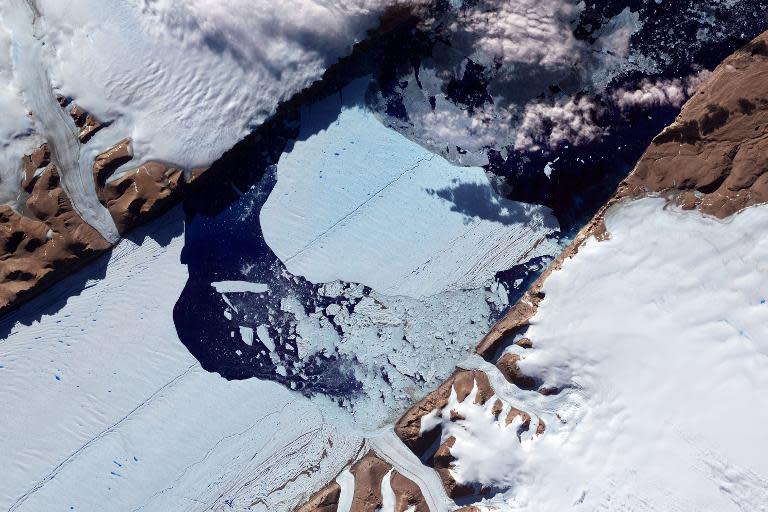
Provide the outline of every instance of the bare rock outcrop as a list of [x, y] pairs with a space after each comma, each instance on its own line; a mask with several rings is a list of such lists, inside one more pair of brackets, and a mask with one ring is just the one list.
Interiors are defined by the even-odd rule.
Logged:
[[[477, 393], [474, 399], [475, 404], [484, 405], [493, 398], [491, 411], [498, 419], [505, 406], [500, 399], [494, 398], [495, 393], [485, 372], [477, 370], [468, 370], [458, 369], [436, 390], [410, 408], [395, 425], [395, 431], [399, 438], [415, 453], [421, 457], [426, 457], [426, 461], [439, 475], [448, 496], [455, 499], [485, 492], [475, 487], [457, 484], [451, 473], [452, 466], [456, 459], [450, 454], [456, 438], [449, 437], [438, 443], [442, 436], [442, 429], [438, 426], [431, 430], [422, 432], [421, 427], [423, 417], [434, 411], [443, 411], [449, 404], [451, 392], [455, 389], [457, 401], [462, 402], [469, 396], [475, 386], [477, 386]], [[521, 430], [527, 430], [531, 423], [531, 417], [528, 413], [510, 406], [503, 423], [509, 426], [516, 418], [521, 417]], [[461, 416], [454, 411], [448, 411], [451, 421], [462, 420]], [[434, 453], [429, 453], [430, 448], [435, 449]]]
[[724, 218], [752, 205], [768, 201], [768, 33], [764, 33], [721, 63], [693, 97], [685, 104], [676, 120], [655, 138], [632, 172], [619, 189], [619, 196], [639, 197], [651, 193], [667, 195], [685, 209], [697, 208], [704, 213]]
[[[354, 478], [354, 489], [350, 512], [376, 512], [381, 510], [383, 504], [382, 483], [385, 476], [391, 471], [390, 480], [390, 486], [395, 497], [395, 512], [404, 512], [411, 510], [418, 512], [430, 512], [419, 487], [414, 482], [392, 469], [392, 465], [379, 458], [374, 451], [370, 451], [350, 467], [350, 472]], [[297, 508], [295, 512], [335, 512], [338, 508], [341, 488], [336, 481], [330, 483], [317, 492], [304, 504]]]
[[455, 388], [458, 401], [463, 401], [470, 393], [476, 384], [479, 389], [474, 403], [484, 404], [494, 393], [487, 376], [484, 372], [458, 369], [434, 391], [408, 409], [398, 421], [395, 426], [395, 432], [402, 441], [417, 455], [422, 455], [436, 442], [440, 435], [439, 428], [421, 433], [421, 421], [424, 416], [436, 410], [442, 410], [448, 405], [451, 392]]
[[116, 145], [100, 154], [95, 158], [93, 166], [93, 176], [97, 189], [101, 189], [106, 185], [107, 181], [120, 166], [132, 160], [133, 156], [130, 139], [125, 139]]
[[[87, 112], [75, 104], [70, 110], [70, 114], [75, 124], [80, 130], [78, 137], [81, 143], [85, 143], [98, 131], [105, 126], [91, 114]], [[61, 99], [59, 104], [62, 104]], [[63, 107], [67, 106], [65, 103]]]
[[21, 186], [28, 195], [22, 209], [24, 214], [18, 212], [6, 205], [0, 207], [0, 238], [3, 247], [0, 256], [0, 308], [12, 306], [33, 295], [69, 273], [83, 263], [109, 249], [110, 245], [101, 235], [78, 216], [62, 186], [57, 169], [51, 165], [47, 147], [44, 145], [24, 159], [25, 177]]
[[[178, 202], [183, 196], [186, 187], [192, 183], [199, 173], [191, 174], [187, 179], [183, 170], [156, 162], [149, 162], [126, 172], [120, 177], [97, 188], [97, 193], [101, 202], [106, 206], [112, 216], [120, 234], [124, 235], [137, 226], [160, 215]], [[125, 154], [120, 150], [115, 150], [113, 154], [118, 155]]]
[[333, 481], [324, 487], [311, 496], [309, 500], [295, 511], [297, 512], [336, 512], [338, 509], [341, 488], [337, 482]]
[[[0, 311], [6, 311], [16, 306], [110, 249], [111, 245], [77, 214], [61, 184], [59, 172], [51, 162], [48, 146], [44, 144], [22, 160], [24, 175], [20, 186], [26, 198], [16, 210], [7, 204], [0, 207]], [[130, 141], [126, 139], [98, 156], [93, 164], [93, 176], [99, 199], [109, 211], [121, 235], [158, 216], [180, 201], [187, 187], [205, 171], [201, 169], [187, 174], [180, 169], [160, 163], [150, 162], [124, 172], [116, 179], [110, 180], [114, 172], [132, 158]], [[86, 129], [97, 125], [87, 120], [93, 117], [74, 106], [71, 111], [74, 119]]]

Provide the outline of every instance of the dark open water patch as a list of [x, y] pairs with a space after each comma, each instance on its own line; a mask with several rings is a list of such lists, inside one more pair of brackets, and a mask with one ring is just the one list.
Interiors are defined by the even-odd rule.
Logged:
[[[598, 124], [608, 130], [601, 140], [579, 146], [563, 143], [552, 151], [524, 152], [498, 147], [487, 150], [489, 163], [485, 167], [500, 194], [509, 199], [541, 204], [552, 208], [566, 237], [572, 237], [614, 193], [617, 185], [625, 178], [656, 134], [673, 121], [680, 109], [669, 107], [622, 113], [598, 94], [592, 98], [606, 109]], [[712, 70], [726, 57], [768, 28], [768, 0], [738, 0], [731, 2], [708, 0], [596, 0], [586, 3], [579, 18], [572, 23], [574, 36], [581, 41], [591, 43], [626, 9], [638, 16], [639, 28], [630, 38], [631, 59], [638, 60], [649, 59], [653, 64], [643, 73], [630, 66], [614, 76], [608, 86], [609, 90], [624, 86], [630, 89], [644, 79], [681, 79], [703, 68]], [[512, 86], [505, 77], [495, 75], [497, 69], [477, 63], [471, 55], [461, 55], [459, 50], [466, 41], [451, 41], [450, 34], [438, 38], [441, 49], [429, 63], [442, 79], [442, 95], [459, 109], [470, 113], [479, 108], [504, 100], [503, 96], [544, 100], [562, 97], [564, 83], [570, 86], [568, 93], [589, 92], [589, 79], [580, 85], [567, 78], [567, 70], [558, 76], [538, 70], [533, 65], [519, 66], [520, 71], [549, 77], [553, 83], [521, 78]], [[413, 71], [415, 59], [401, 59], [384, 62], [386, 69], [378, 75], [378, 94], [386, 108], [378, 107], [388, 125], [408, 132], [409, 114], [404, 95], [409, 76], [419, 77], [419, 70]], [[425, 92], [424, 100], [434, 111], [435, 97]], [[543, 169], [555, 159], [549, 177]], [[574, 55], [574, 59], [588, 61], [588, 56]], [[477, 2], [465, 0], [463, 5], [470, 6]], [[396, 114], [392, 114], [391, 105], [397, 105]], [[461, 148], [456, 148], [459, 155], [467, 153]]]
[[[609, 130], [601, 140], [577, 146], [563, 144], [552, 153], [536, 152], [516, 152], [505, 158], [497, 151], [489, 150], [489, 164], [485, 167], [489, 173], [497, 177], [496, 186], [505, 197], [520, 201], [542, 204], [552, 208], [566, 239], [570, 239], [581, 229], [615, 192], [618, 185], [629, 173], [652, 140], [662, 129], [673, 121], [680, 109], [669, 107], [661, 107], [648, 111], [640, 111], [622, 114], [615, 111], [607, 113]], [[549, 177], [543, 170], [549, 166]]]
[[[273, 163], [290, 144], [291, 137], [296, 135], [295, 124], [288, 122], [273, 131], [270, 138], [248, 152], [252, 173], [243, 172], [219, 183], [211, 182], [186, 203], [187, 218], [182, 262], [189, 267], [189, 279], [174, 309], [174, 320], [180, 339], [206, 370], [218, 373], [226, 379], [264, 378], [276, 381], [290, 388], [309, 394], [317, 392], [350, 398], [360, 391], [360, 385], [352, 371], [353, 362], [334, 351], [302, 355], [295, 314], [286, 311], [280, 301], [291, 295], [306, 313], [326, 308], [333, 301], [319, 294], [319, 286], [289, 273], [264, 241], [258, 214], [275, 184], [276, 172]], [[267, 284], [270, 293], [231, 292], [220, 293], [212, 285], [215, 281], [243, 281]], [[210, 199], [223, 205], [213, 216], [197, 210], [195, 206]], [[243, 329], [251, 331], [251, 344], [244, 342]], [[344, 307], [354, 307], [355, 298], [347, 299]], [[255, 182], [248, 185], [247, 178]]]
[[[226, 379], [262, 378], [276, 381], [290, 388], [308, 394], [319, 392], [345, 399], [358, 394], [361, 386], [352, 369], [355, 362], [333, 351], [304, 356], [297, 339], [295, 316], [284, 311], [280, 301], [288, 295], [296, 299], [306, 313], [327, 307], [330, 300], [318, 294], [318, 287], [299, 277], [290, 275], [265, 242], [259, 221], [259, 213], [275, 183], [274, 165], [299, 134], [300, 107], [323, 97], [339, 93], [351, 81], [370, 73], [394, 54], [390, 49], [412, 46], [412, 54], [423, 53], [424, 35], [415, 30], [412, 22], [406, 22], [393, 31], [360, 45], [352, 55], [331, 68], [318, 83], [289, 102], [281, 105], [275, 116], [225, 154], [201, 179], [200, 185], [186, 197], [183, 205], [186, 216], [185, 243], [181, 258], [188, 268], [189, 278], [174, 308], [174, 321], [180, 340], [207, 371], [218, 373]], [[239, 293], [220, 294], [212, 286], [213, 281], [246, 280], [267, 284], [271, 291], [267, 294]], [[241, 326], [253, 330], [252, 345], [244, 344], [240, 330]], [[342, 307], [352, 307], [360, 297], [350, 297]], [[256, 331], [262, 326], [260, 332], [268, 342], [263, 342]]]
[[[333, 321], [372, 293], [370, 289], [351, 283], [338, 283], [343, 291], [329, 294], [325, 288], [290, 274], [264, 241], [258, 215], [275, 183], [275, 165], [283, 151], [288, 151], [298, 134], [299, 108], [331, 94], [341, 95], [342, 88], [360, 76], [371, 75], [375, 78], [370, 97], [386, 97], [385, 114], [408, 120], [408, 112], [398, 92], [406, 75], [418, 78], [419, 63], [430, 53], [435, 36], [409, 27], [367, 46], [329, 72], [312, 90], [281, 108], [276, 116], [220, 159], [184, 203], [186, 226], [182, 262], [188, 266], [189, 279], [175, 307], [174, 320], [180, 339], [206, 370], [219, 373], [226, 379], [268, 378], [305, 394], [322, 393], [346, 401], [363, 392], [356, 355], [330, 347], [308, 354], [298, 329], [297, 316], [317, 314], [341, 335], [342, 325]], [[648, 112], [623, 114], [609, 111], [605, 120], [611, 129], [601, 141], [578, 147], [563, 145], [553, 154], [490, 151], [486, 171], [505, 198], [550, 206], [561, 224], [561, 239], [565, 244], [608, 199], [653, 138], [676, 114], [678, 109], [664, 108]], [[670, 52], [669, 67], [659, 72], [659, 77], [675, 77], [694, 62], [710, 67], [759, 32], [755, 26], [711, 43], [696, 44], [696, 52]], [[474, 65], [452, 80], [446, 94], [462, 108], [474, 108], [489, 101], [483, 70]], [[550, 261], [544, 256], [496, 275], [513, 304]], [[586, 38], [623, 4], [598, 2], [582, 20], [578, 35]], [[269, 287], [269, 293], [219, 293], [210, 283], [230, 280], [263, 283]], [[677, 26], [643, 1], [648, 16], [660, 16], [666, 28], [653, 26], [644, 44], [653, 45], [663, 30], [672, 30]], [[489, 215], [493, 213], [477, 205], [461, 204], [456, 207]], [[492, 320], [501, 317], [506, 309], [492, 304]], [[381, 364], [377, 378], [388, 383], [386, 364]], [[742, 27], [742, 18], [728, 26]], [[639, 76], [627, 76], [625, 80], [637, 80]], [[550, 176], [543, 173], [549, 164]]]

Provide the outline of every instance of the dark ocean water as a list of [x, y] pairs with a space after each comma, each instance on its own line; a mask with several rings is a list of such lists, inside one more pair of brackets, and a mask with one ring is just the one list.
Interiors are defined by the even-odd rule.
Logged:
[[[280, 301], [289, 294], [298, 298], [307, 313], [337, 303], [348, 310], [371, 290], [363, 287], [360, 297], [333, 299], [321, 295], [319, 286], [288, 273], [264, 240], [258, 215], [275, 183], [275, 163], [297, 135], [299, 118], [296, 109], [284, 111], [214, 165], [205, 184], [185, 200], [186, 228], [182, 262], [188, 266], [189, 279], [174, 309], [174, 320], [180, 339], [206, 370], [219, 373], [226, 379], [264, 378], [274, 380], [305, 394], [322, 393], [345, 399], [360, 392], [361, 386], [354, 375], [355, 357], [330, 352], [303, 357], [296, 343], [296, 321], [280, 307]], [[627, 175], [654, 136], [673, 120], [678, 109], [666, 107], [644, 112], [622, 113], [608, 110], [603, 121], [609, 129], [605, 138], [579, 147], [564, 145], [549, 154], [489, 151], [486, 170], [505, 197], [519, 201], [542, 204], [552, 208], [562, 228], [558, 236], [565, 244], [613, 193], [618, 183]], [[628, 6], [640, 11], [645, 24], [631, 44], [668, 55], [665, 67], [656, 71], [655, 77], [680, 77], [698, 65], [711, 68], [768, 24], [764, 2], [742, 2], [733, 10], [711, 9], [708, 15], [718, 18], [723, 34], [704, 37], [695, 16], [682, 19], [674, 13], [691, 8], [696, 2], [591, 2], [574, 31], [577, 37], [588, 40], [606, 19]], [[400, 75], [413, 70], [430, 50], [429, 35], [412, 31], [394, 44], [390, 41], [362, 58], [361, 68], [336, 77], [323, 94], [339, 94], [342, 88], [357, 76], [373, 73], [373, 91], [387, 99], [382, 115], [407, 119], [407, 108], [399, 98], [397, 85]], [[482, 66], [471, 65], [447, 84], [446, 96], [464, 107], [478, 106], [492, 100]], [[546, 266], [549, 258], [538, 258], [498, 274], [513, 303]], [[246, 279], [270, 285], [270, 294], [228, 293], [226, 299], [211, 286], [211, 282]], [[249, 346], [240, 341], [238, 326], [256, 327], [266, 324], [276, 349], [272, 353], [257, 339]], [[641, 76], [624, 76], [623, 81], [637, 81]], [[542, 170], [548, 163], [552, 171], [548, 178]], [[505, 311], [493, 310], [496, 319]], [[222, 315], [227, 308], [233, 318]]]

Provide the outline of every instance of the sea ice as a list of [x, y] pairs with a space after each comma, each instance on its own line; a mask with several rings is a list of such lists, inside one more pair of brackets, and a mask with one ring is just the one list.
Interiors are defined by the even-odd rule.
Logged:
[[339, 280], [362, 283], [385, 295], [423, 298], [443, 292], [479, 288], [492, 284], [495, 273], [538, 256], [556, 253], [557, 243], [549, 237], [559, 226], [547, 207], [505, 200], [495, 193], [481, 167], [459, 168], [381, 124], [363, 102], [366, 79], [361, 79], [342, 91], [343, 100], [333, 96], [302, 110], [302, 129], [297, 141], [277, 163], [277, 182], [259, 216], [266, 241], [290, 272], [317, 283]]

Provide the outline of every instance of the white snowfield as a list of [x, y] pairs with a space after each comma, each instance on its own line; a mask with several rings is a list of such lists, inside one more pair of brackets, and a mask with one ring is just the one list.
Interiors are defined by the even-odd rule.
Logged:
[[[46, 510], [102, 511], [107, 510], [218, 510], [279, 511], [291, 509], [337, 474], [359, 450], [363, 439], [346, 427], [342, 417], [329, 421], [329, 416], [341, 412], [337, 407], [311, 401], [272, 382], [254, 379], [228, 382], [201, 369], [176, 336], [172, 318], [173, 305], [187, 279], [187, 270], [179, 261], [184, 235], [176, 234], [165, 248], [147, 237], [140, 246], [125, 239], [110, 258], [104, 279], [91, 281], [79, 295], [69, 297], [62, 309], [28, 325], [17, 324], [0, 344], [0, 474], [0, 510], [40, 512]], [[154, 225], [154, 234], [165, 238], [183, 223], [181, 212], [177, 211]], [[47, 297], [68, 296], [61, 287], [52, 289]], [[20, 312], [40, 311], [40, 300], [27, 307]]]
[[322, 0], [230, 0], [226, 2], [212, 0], [34, 0], [46, 26], [45, 40], [54, 50], [50, 73], [59, 90], [102, 119], [114, 122], [109, 131], [132, 138], [136, 161], [151, 159], [173, 162], [187, 169], [208, 165], [274, 112], [276, 105], [319, 79], [329, 66], [351, 51], [352, 45], [378, 24], [378, 18], [387, 6], [398, 4], [401, 0], [343, 0], [335, 3]]
[[362, 79], [343, 90], [342, 95], [330, 97], [303, 110], [300, 139], [282, 156], [277, 166], [277, 183], [259, 215], [265, 239], [290, 272], [317, 283], [339, 280], [362, 283], [385, 295], [424, 298], [446, 291], [478, 289], [491, 284], [495, 273], [541, 255], [557, 253], [557, 243], [546, 237], [558, 229], [557, 221], [546, 207], [505, 200], [496, 194], [481, 167], [458, 167], [383, 125], [362, 103], [366, 81]]
[[13, 49], [14, 43], [9, 26], [9, 14], [13, 5], [9, 2], [0, 5], [0, 204], [16, 202], [21, 176], [21, 156], [28, 153], [41, 143], [41, 139], [34, 131], [34, 125], [23, 100], [21, 86], [13, 60]]
[[[768, 510], [768, 302], [768, 206], [753, 207], [725, 221], [665, 207], [662, 199], [646, 199], [614, 206], [605, 220], [612, 239], [600, 243], [592, 239], [545, 282], [545, 297], [527, 333], [535, 348], [518, 352], [526, 356], [520, 365], [523, 372], [542, 377], [546, 386], [566, 387], [559, 395], [547, 397], [500, 383], [498, 372], [488, 371], [498, 396], [515, 406], [547, 420], [544, 435], [516, 439], [511, 428], [494, 423], [485, 407], [465, 403], [458, 406], [466, 420], [455, 423], [450, 432], [457, 438], [452, 452], [458, 459], [456, 479], [509, 489], [485, 504], [503, 510], [558, 512], [565, 510], [604, 510], [714, 512]], [[475, 359], [464, 366], [483, 368]]]

